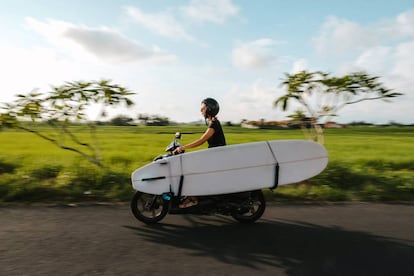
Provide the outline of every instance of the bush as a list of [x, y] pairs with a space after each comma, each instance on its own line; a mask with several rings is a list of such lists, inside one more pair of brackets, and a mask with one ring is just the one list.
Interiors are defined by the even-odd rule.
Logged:
[[62, 169], [62, 166], [54, 165], [47, 165], [49, 166], [37, 168], [31, 171], [30, 176], [39, 180], [44, 180], [54, 178], [56, 178]]
[[18, 166], [18, 165], [11, 163], [5, 162], [7, 161], [0, 160], [0, 174], [9, 173], [13, 173]]
[[380, 200], [384, 201], [395, 200], [414, 200], [414, 173], [411, 168], [412, 164], [409, 162], [394, 162], [374, 161], [370, 160], [357, 166], [352, 166], [346, 163], [332, 162], [328, 166], [321, 174], [309, 180], [300, 183], [282, 186], [277, 189], [275, 194], [269, 197], [279, 200], [311, 200], [334, 201], [353, 200], [376, 201]]

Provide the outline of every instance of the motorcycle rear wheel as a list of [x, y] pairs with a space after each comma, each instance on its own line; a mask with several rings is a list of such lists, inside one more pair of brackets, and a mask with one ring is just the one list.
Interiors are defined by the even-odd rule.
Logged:
[[153, 224], [158, 222], [165, 217], [168, 212], [168, 202], [162, 199], [162, 195], [157, 195], [149, 194], [137, 191], [131, 201], [131, 210], [136, 219], [147, 224]]
[[259, 219], [263, 214], [265, 210], [266, 206], [266, 202], [263, 194], [261, 190], [257, 191], [251, 192], [250, 197], [241, 205], [240, 210], [232, 214], [232, 217], [236, 220], [241, 223], [252, 223]]

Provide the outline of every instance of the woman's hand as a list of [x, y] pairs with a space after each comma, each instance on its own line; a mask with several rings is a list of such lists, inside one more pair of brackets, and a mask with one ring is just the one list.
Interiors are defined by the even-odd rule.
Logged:
[[208, 128], [202, 136], [198, 139], [191, 143], [187, 144], [185, 145], [187, 146], [181, 146], [175, 149], [173, 152], [174, 155], [177, 154], [183, 153], [185, 150], [185, 148], [194, 148], [199, 146], [206, 142], [206, 141], [212, 137], [215, 131], [213, 128]]
[[174, 155], [179, 154], [184, 152], [185, 150], [184, 146], [180, 146], [176, 148], [173, 152]]

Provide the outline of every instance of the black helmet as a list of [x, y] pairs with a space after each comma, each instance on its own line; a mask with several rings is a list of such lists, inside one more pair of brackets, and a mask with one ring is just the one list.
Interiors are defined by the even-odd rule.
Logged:
[[217, 101], [215, 99], [211, 98], [207, 98], [202, 101], [206, 106], [206, 116], [210, 116], [213, 117], [217, 115], [219, 111], [219, 105]]

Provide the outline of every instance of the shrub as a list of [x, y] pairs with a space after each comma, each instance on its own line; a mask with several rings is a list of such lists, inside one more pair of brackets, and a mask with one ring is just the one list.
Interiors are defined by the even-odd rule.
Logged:
[[9, 173], [13, 173], [18, 166], [18, 165], [11, 163], [5, 162], [7, 161], [0, 160], [0, 174]]
[[31, 171], [30, 176], [39, 180], [44, 180], [52, 178], [56, 178], [62, 169], [62, 166], [54, 165], [48, 165], [44, 167], [37, 168]]

